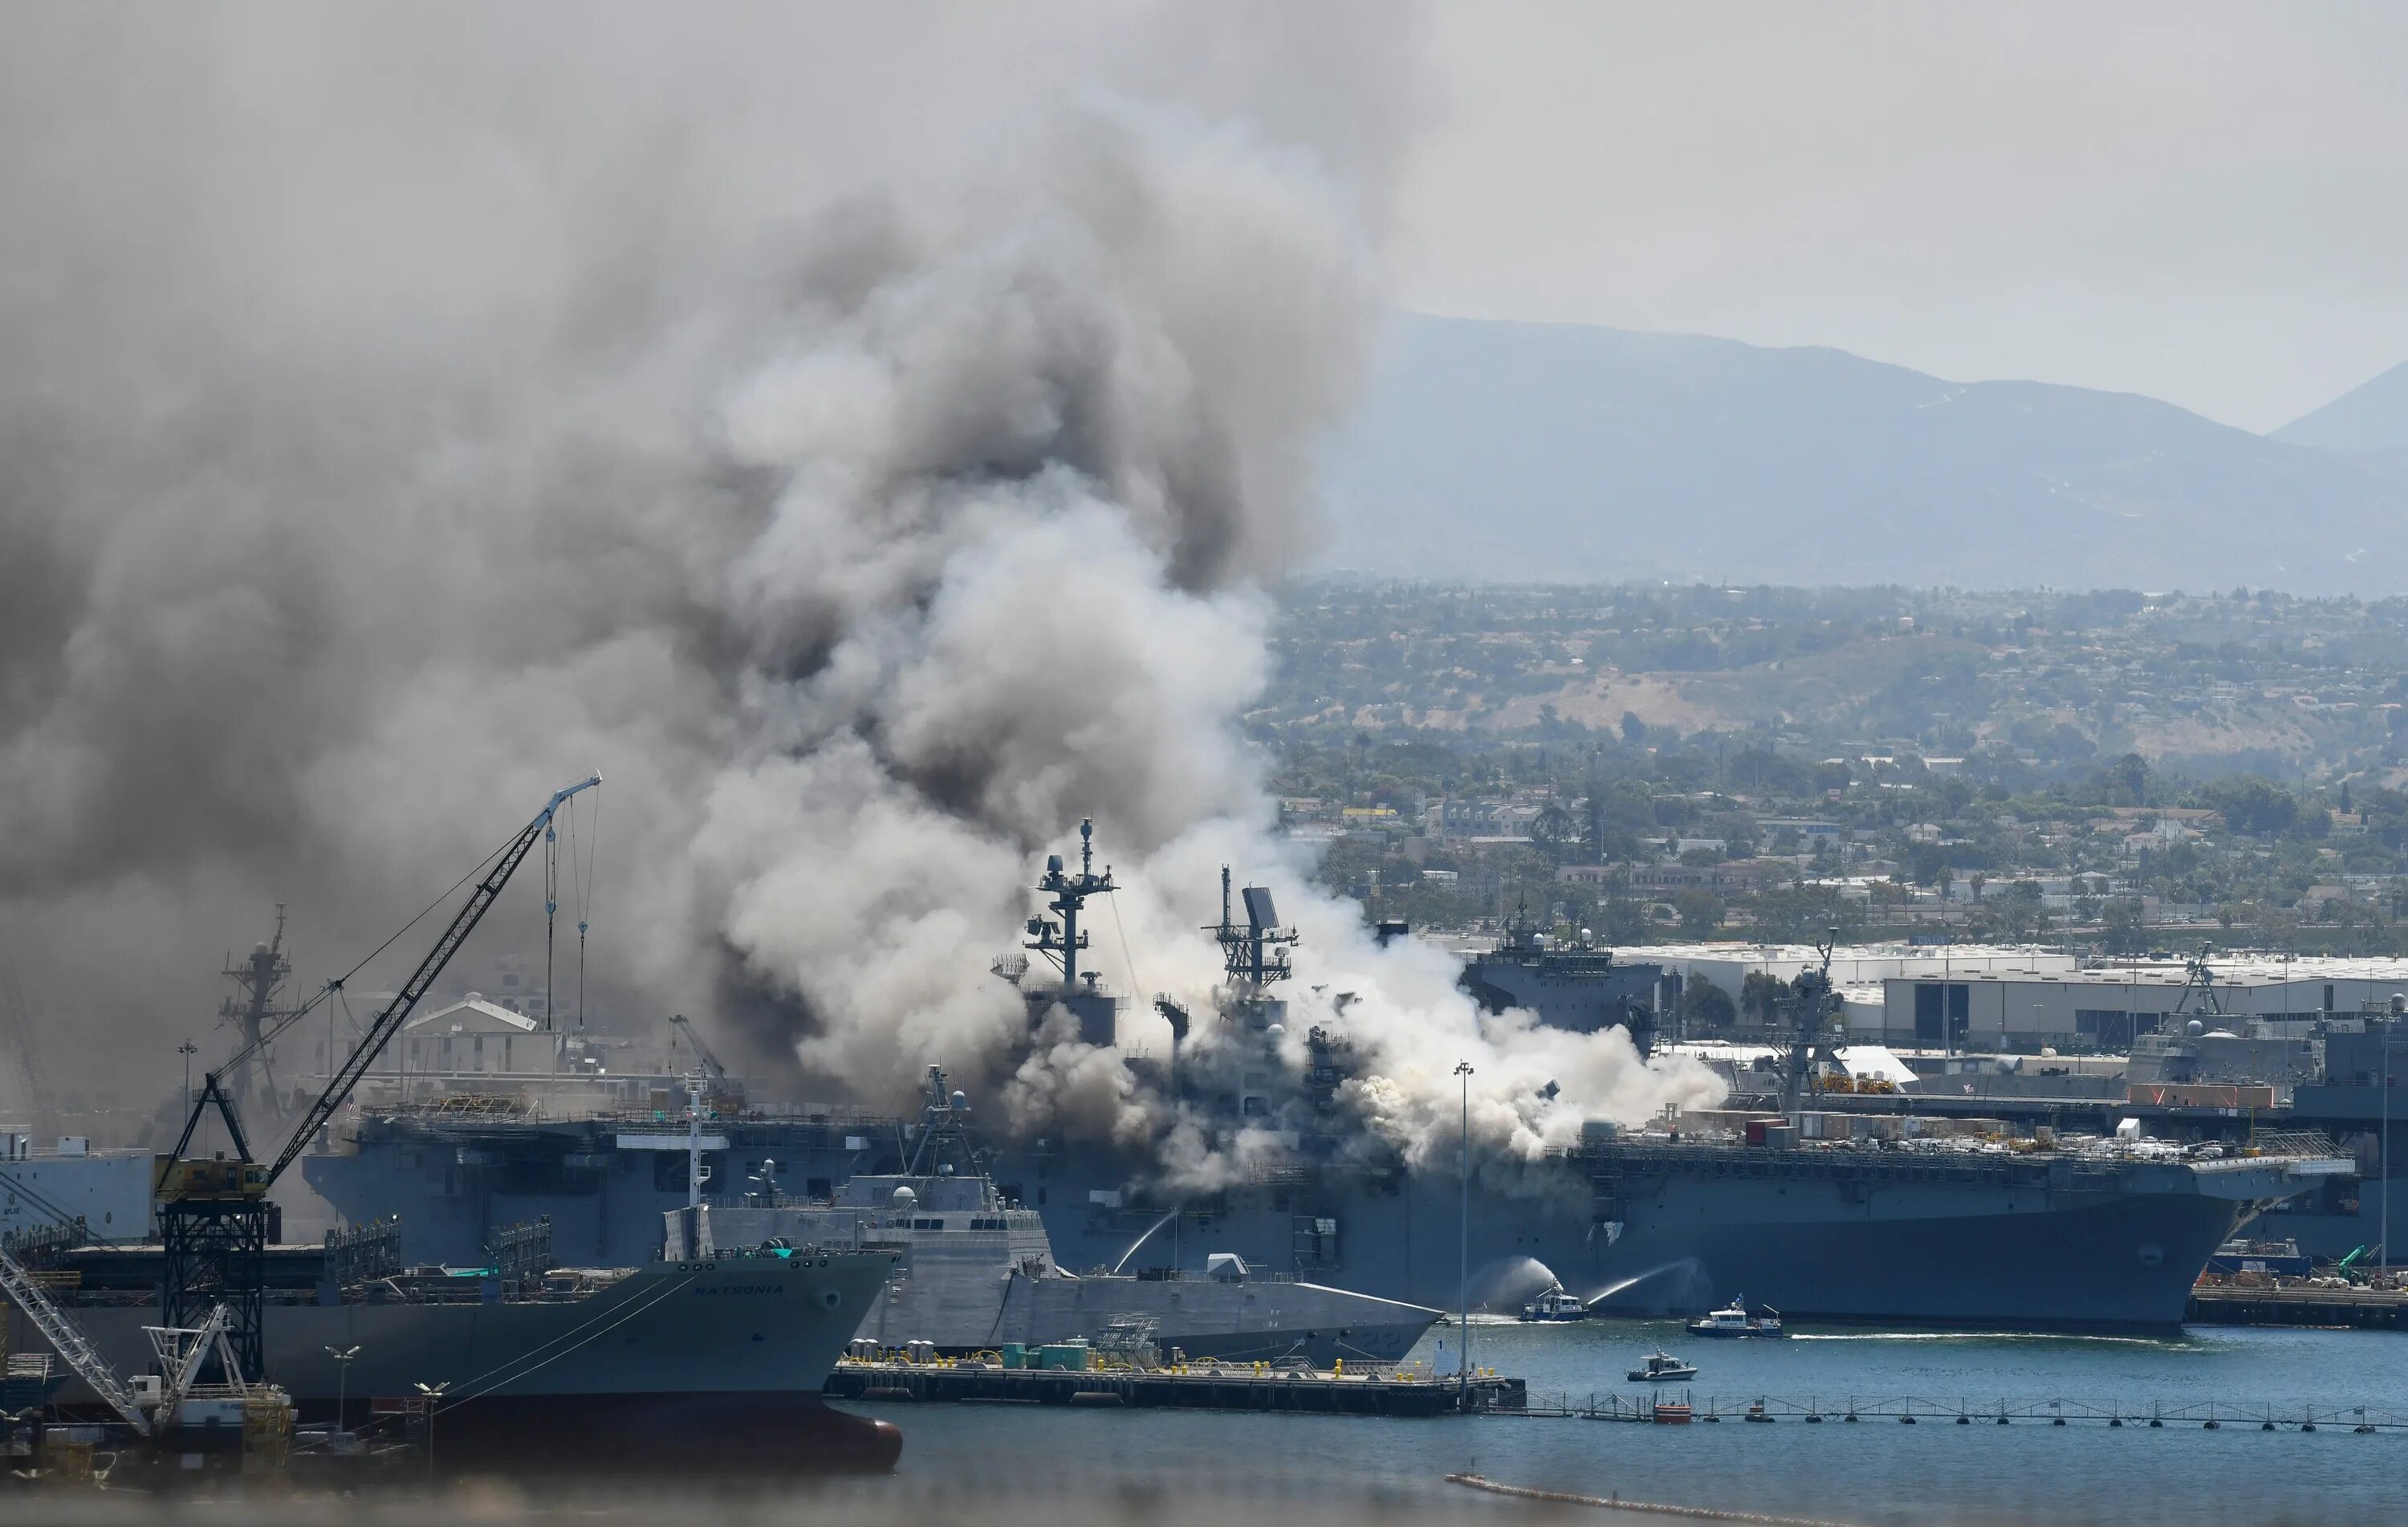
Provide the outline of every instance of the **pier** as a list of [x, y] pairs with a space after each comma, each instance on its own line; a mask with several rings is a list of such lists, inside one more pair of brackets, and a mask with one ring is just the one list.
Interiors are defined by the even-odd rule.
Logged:
[[1772, 1423], [2022, 1425], [2231, 1429], [2275, 1431], [2408, 1432], [2408, 1408], [2332, 1403], [2296, 1405], [2232, 1401], [2136, 1402], [2060, 1397], [1991, 1401], [1956, 1397], [1893, 1396], [1810, 1396], [1801, 1400], [1766, 1395], [1698, 1397], [1686, 1391], [1640, 1394], [1525, 1392], [1521, 1404], [1497, 1412], [1533, 1419], [1567, 1419], [1646, 1424]]
[[1413, 1417], [1510, 1411], [1522, 1405], [1526, 1387], [1522, 1379], [1476, 1373], [1469, 1381], [1415, 1369], [1352, 1372], [1247, 1363], [1194, 1363], [1158, 1368], [1119, 1367], [1094, 1369], [1009, 1368], [974, 1360], [862, 1361], [848, 1358], [838, 1362], [823, 1391], [831, 1398], [873, 1402], [1024, 1404], [1075, 1406], [1115, 1406]]
[[2364, 1288], [2333, 1289], [2282, 1285], [2259, 1288], [2201, 1284], [2192, 1290], [2185, 1319], [2198, 1324], [2388, 1330], [2408, 1330], [2408, 1293]]

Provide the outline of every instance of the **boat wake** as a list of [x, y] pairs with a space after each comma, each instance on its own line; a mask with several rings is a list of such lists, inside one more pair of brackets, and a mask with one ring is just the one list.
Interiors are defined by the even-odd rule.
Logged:
[[2132, 1345], [2155, 1347], [2175, 1347], [2188, 1345], [2186, 1338], [2059, 1332], [2003, 1331], [1967, 1331], [1933, 1332], [1877, 1332], [1806, 1333], [1793, 1332], [1790, 1340], [1803, 1342], [2016, 1342], [2020, 1343]]

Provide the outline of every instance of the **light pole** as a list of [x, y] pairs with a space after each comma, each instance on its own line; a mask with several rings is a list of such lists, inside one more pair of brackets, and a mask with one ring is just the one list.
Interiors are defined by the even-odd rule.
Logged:
[[2389, 1262], [2392, 1252], [2388, 1237], [2388, 1217], [2391, 1197], [2390, 1180], [2392, 1161], [2388, 1141], [2391, 1117], [2390, 1094], [2391, 1058], [2395, 1047], [2402, 1042], [2391, 1034], [2387, 1026], [2383, 1044], [2380, 1148], [2382, 1158], [2380, 1181], [2383, 1197], [2380, 1228], [2382, 1239], [2381, 1267], [2386, 1283], [2389, 1282]]
[[362, 1348], [356, 1345], [346, 1349], [328, 1346], [322, 1348], [338, 1366], [338, 1401], [335, 1430], [338, 1447], [341, 1438], [347, 1434], [347, 1394], [348, 1368]]
[[184, 1098], [184, 1114], [189, 1118], [192, 1105], [190, 1080], [191, 1059], [196, 1053], [197, 1047], [188, 1037], [178, 1047], [178, 1052], [183, 1057], [184, 1075], [183, 1088]]
[[1469, 1409], [1469, 1081], [1475, 1069], [1467, 1061], [1460, 1061], [1454, 1073], [1462, 1079], [1462, 1132], [1460, 1144], [1460, 1172], [1461, 1179], [1459, 1293], [1461, 1315], [1459, 1363], [1459, 1404], [1467, 1413]]

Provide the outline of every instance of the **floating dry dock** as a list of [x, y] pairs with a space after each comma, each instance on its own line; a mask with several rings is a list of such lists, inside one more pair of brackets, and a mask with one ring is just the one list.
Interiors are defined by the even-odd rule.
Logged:
[[865, 1401], [1009, 1403], [1422, 1417], [1518, 1409], [1526, 1393], [1525, 1380], [1476, 1373], [1466, 1386], [1457, 1376], [1413, 1370], [1354, 1372], [1249, 1364], [1192, 1364], [1153, 1369], [1121, 1368], [1099, 1370], [1011, 1368], [968, 1361], [923, 1362], [843, 1360], [824, 1386], [827, 1397]]

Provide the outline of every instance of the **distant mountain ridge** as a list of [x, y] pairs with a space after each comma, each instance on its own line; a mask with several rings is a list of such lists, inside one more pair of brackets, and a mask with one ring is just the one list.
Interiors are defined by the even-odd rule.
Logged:
[[1957, 383], [1825, 348], [1771, 349], [1705, 337], [1399, 315], [1384, 338], [1365, 401], [1325, 459], [1332, 533], [1322, 563], [1385, 575], [1488, 579], [1626, 579], [1983, 586], [2281, 587], [2305, 594], [2408, 590], [2408, 485], [2350, 456], [2228, 427], [2157, 399], [2036, 382]]
[[2363, 383], [2329, 403], [2272, 432], [2270, 438], [2288, 444], [2363, 452], [2408, 452], [2408, 363], [2401, 364]]

